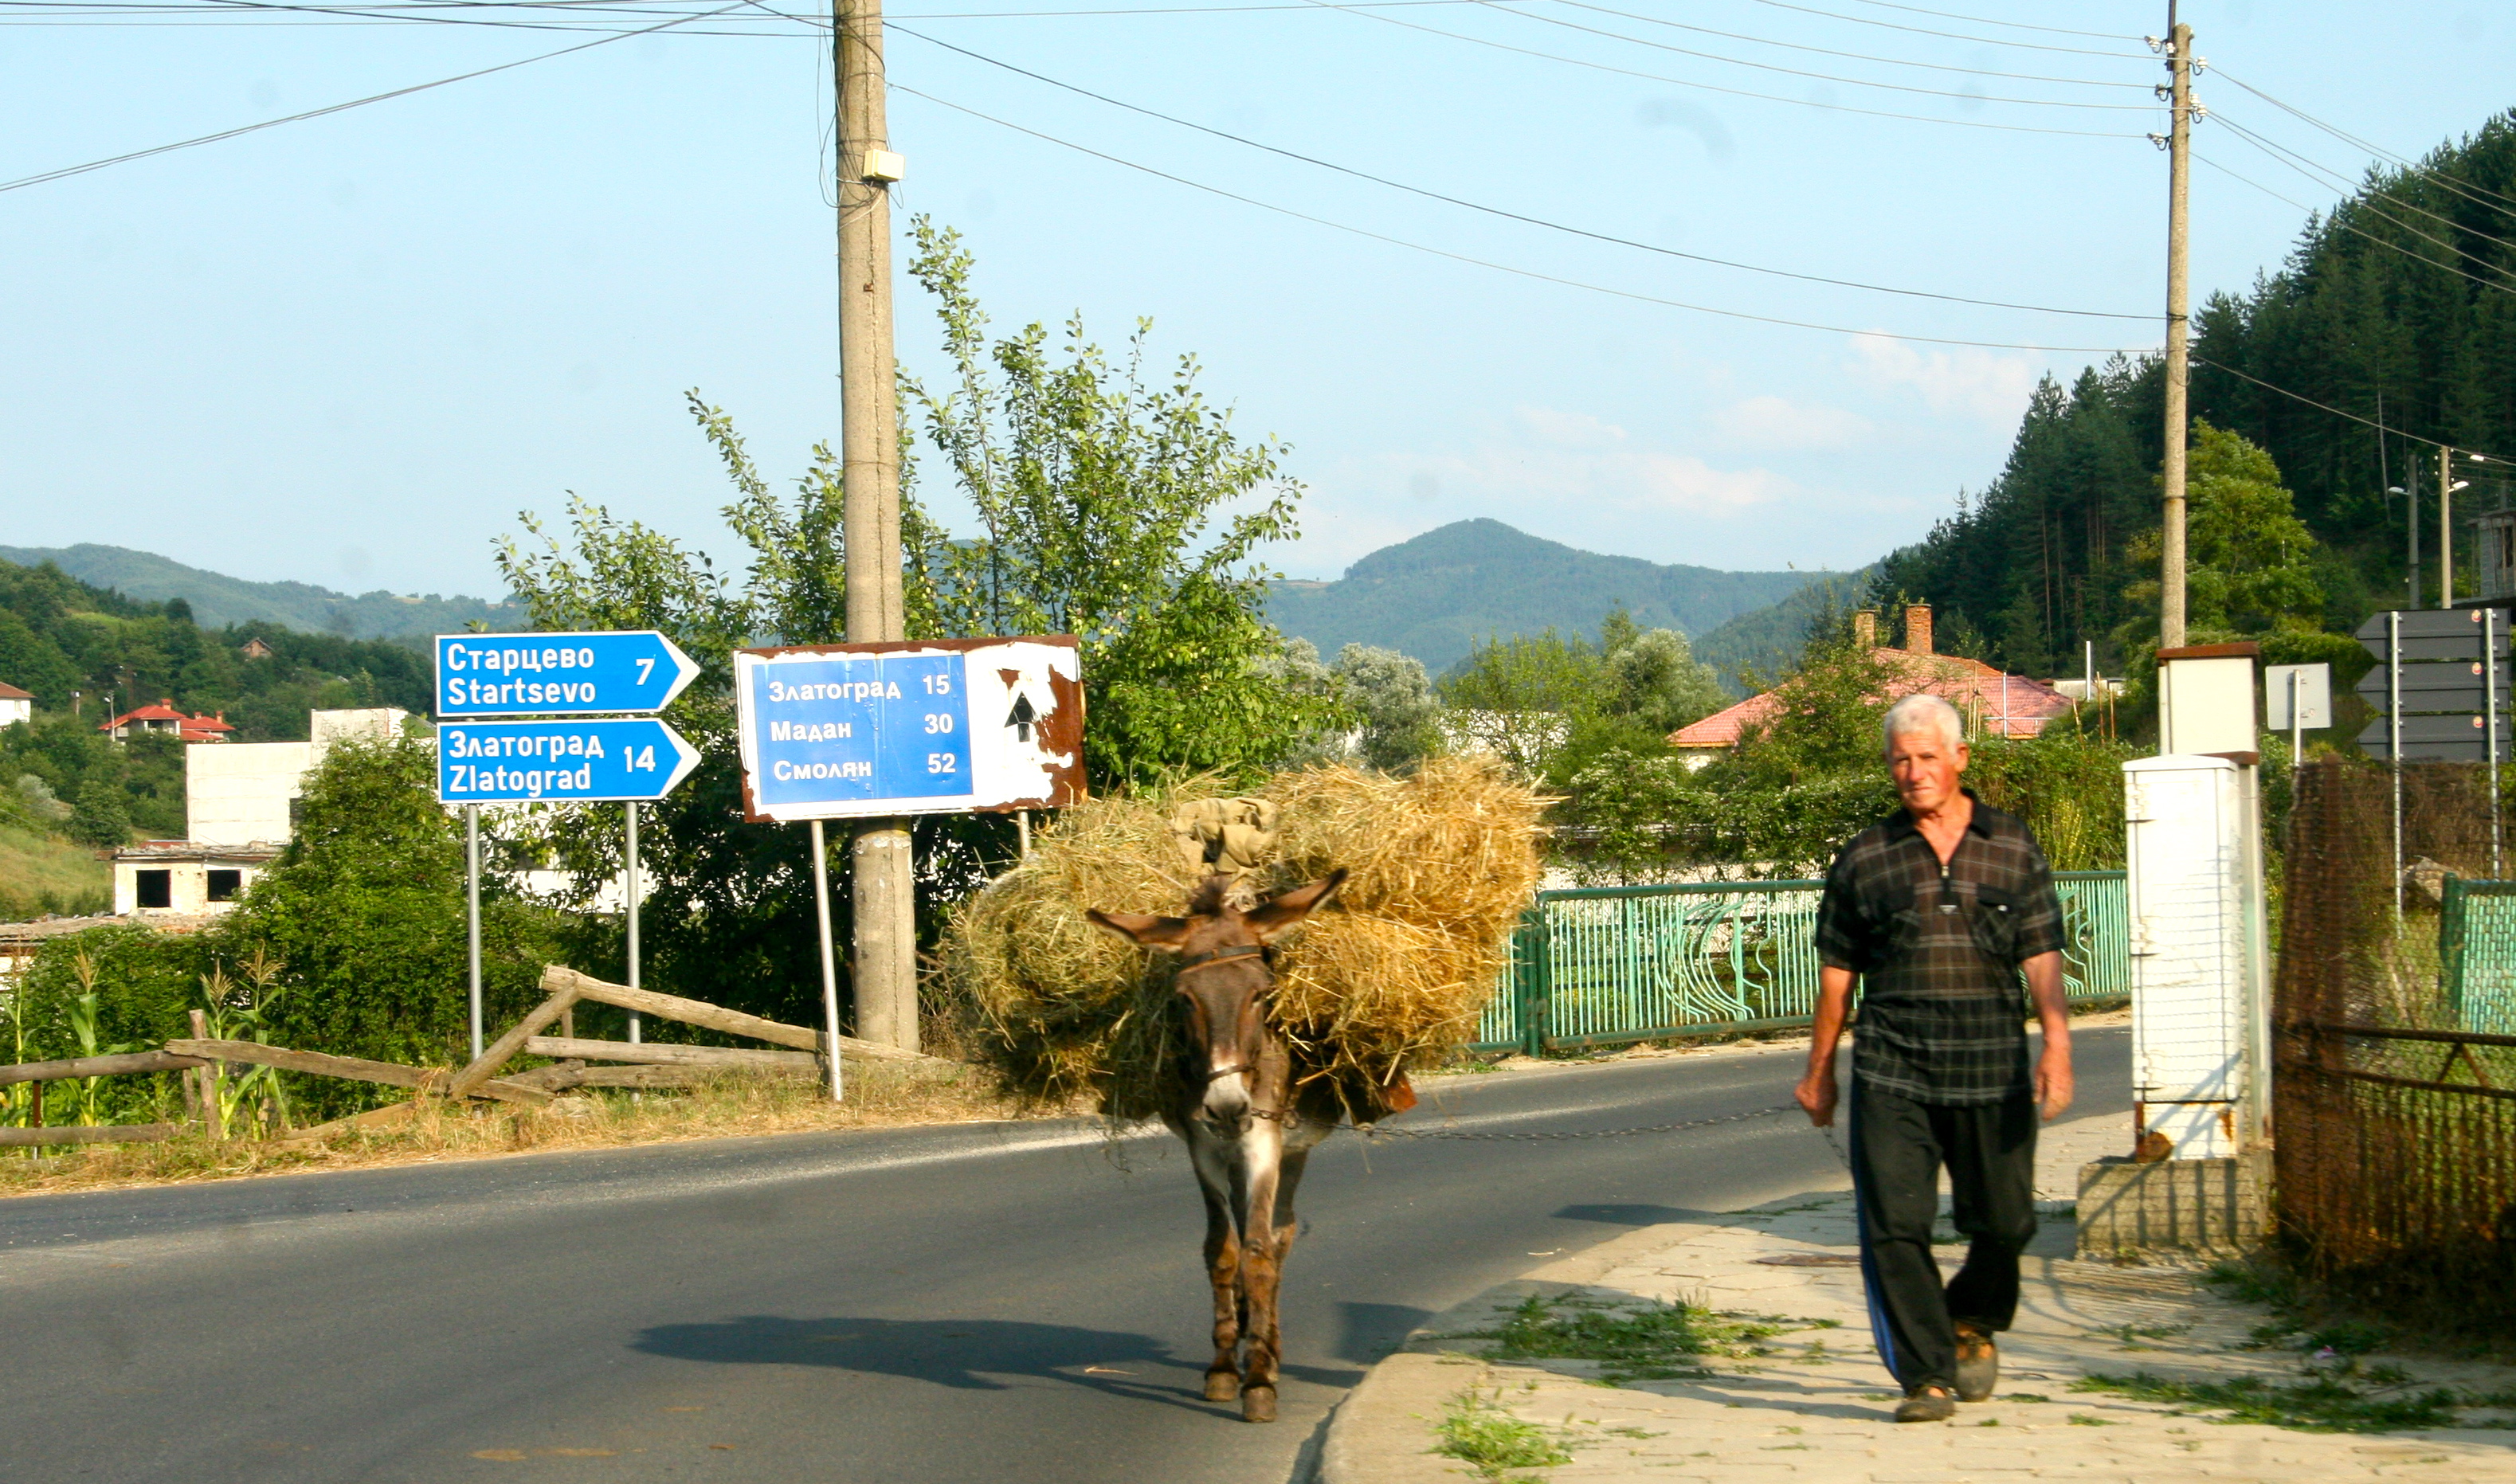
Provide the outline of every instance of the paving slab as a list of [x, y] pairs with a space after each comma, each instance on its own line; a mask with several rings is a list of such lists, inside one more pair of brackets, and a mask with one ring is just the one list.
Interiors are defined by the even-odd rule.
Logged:
[[[2128, 1118], [2116, 1115], [2053, 1125], [2040, 1140], [2037, 1184], [2040, 1229], [2024, 1261], [2021, 1311], [2001, 1344], [2002, 1380], [1992, 1402], [1962, 1406], [1948, 1424], [1893, 1424], [1896, 1388], [1871, 1349], [1858, 1267], [1855, 1216], [1848, 1191], [1820, 1191], [1738, 1213], [1694, 1213], [1548, 1263], [1428, 1321], [1403, 1350], [1378, 1364], [1332, 1419], [1318, 1467], [1319, 1484], [1433, 1484], [1482, 1476], [1472, 1465], [1435, 1453], [1442, 1419], [1466, 1404], [1538, 1427], [1572, 1462], [1490, 1476], [1576, 1484], [1699, 1479], [1708, 1484], [1952, 1484], [2064, 1480], [2076, 1484], [2333, 1484], [2353, 1480], [2516, 1481], [2516, 1431], [2471, 1427], [2369, 1436], [2218, 1422], [2167, 1407], [2072, 1388], [2090, 1374], [2295, 1381], [2310, 1360], [2252, 1339], [2268, 1312], [2222, 1298], [2201, 1282], [2198, 1264], [2126, 1265], [2076, 1258], [2070, 1201], [2080, 1164], [2129, 1147]], [[1676, 1301], [1789, 1323], [1767, 1356], [1712, 1360], [1698, 1377], [1607, 1382], [1598, 1361], [1493, 1359], [1489, 1335], [1531, 1297], [1624, 1308]], [[2516, 1369], [2398, 1360], [2423, 1383], [2490, 1390], [2516, 1385]], [[1952, 1269], [1964, 1254], [1952, 1230], [1941, 1257]]]

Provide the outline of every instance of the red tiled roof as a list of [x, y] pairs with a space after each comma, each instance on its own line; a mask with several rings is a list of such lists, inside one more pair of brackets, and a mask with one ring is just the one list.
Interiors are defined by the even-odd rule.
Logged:
[[[2050, 719], [2068, 712], [2074, 703], [2044, 683], [2025, 677], [2008, 675], [1983, 662], [1959, 656], [1916, 653], [1881, 646], [1874, 655], [1905, 674], [1888, 687], [1895, 697], [1925, 690], [1948, 700], [1981, 727], [2014, 737], [2037, 735]], [[1749, 698], [1670, 734], [1667, 744], [1678, 749], [1700, 750], [1736, 747], [1748, 727], [1766, 721], [1778, 707], [1777, 690]]]
[[157, 703], [134, 710], [101, 723], [98, 729], [111, 734], [133, 723], [174, 722], [179, 740], [189, 742], [210, 742], [223, 740], [225, 734], [235, 729], [232, 724], [224, 722], [223, 713], [216, 715], [189, 715], [173, 707], [169, 698]]
[[31, 693], [6, 682], [0, 682], [0, 700], [32, 700]]

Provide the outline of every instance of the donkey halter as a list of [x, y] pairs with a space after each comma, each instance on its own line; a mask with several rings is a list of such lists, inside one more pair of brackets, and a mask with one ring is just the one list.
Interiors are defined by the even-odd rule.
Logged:
[[1265, 954], [1265, 948], [1260, 944], [1229, 946], [1184, 958], [1176, 972], [1185, 973], [1216, 966], [1225, 961], [1233, 958]]

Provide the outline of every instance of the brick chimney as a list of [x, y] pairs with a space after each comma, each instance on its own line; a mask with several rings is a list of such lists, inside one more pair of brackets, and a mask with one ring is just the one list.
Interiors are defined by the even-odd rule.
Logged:
[[1877, 647], [1877, 613], [1873, 610], [1864, 609], [1856, 611], [1853, 617], [1853, 636], [1857, 647], [1865, 652]]
[[1923, 655], [1934, 654], [1932, 611], [1927, 604], [1912, 604], [1907, 610], [1904, 647], [1908, 652]]

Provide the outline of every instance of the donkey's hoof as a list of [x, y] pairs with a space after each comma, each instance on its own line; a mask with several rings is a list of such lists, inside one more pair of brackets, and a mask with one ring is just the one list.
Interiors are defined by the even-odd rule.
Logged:
[[1255, 1385], [1247, 1388], [1242, 1395], [1243, 1419], [1251, 1422], [1272, 1422], [1277, 1419], [1276, 1388], [1270, 1385]]
[[1229, 1371], [1207, 1372], [1204, 1384], [1204, 1398], [1212, 1402], [1228, 1402], [1239, 1397], [1241, 1393], [1239, 1378], [1236, 1373]]

